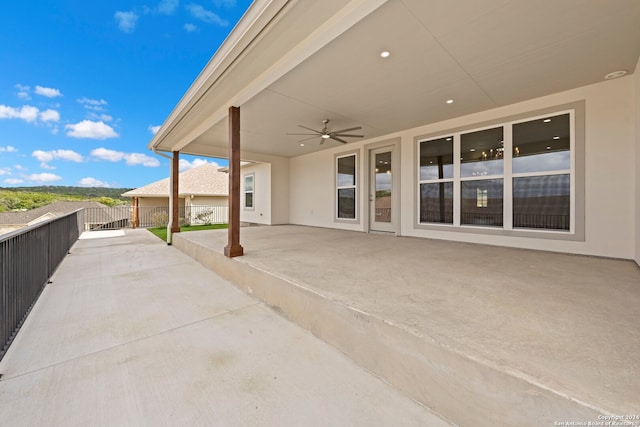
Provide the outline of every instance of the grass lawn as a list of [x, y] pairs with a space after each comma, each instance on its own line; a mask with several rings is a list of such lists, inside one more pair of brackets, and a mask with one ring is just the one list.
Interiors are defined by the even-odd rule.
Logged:
[[[212, 224], [210, 225], [196, 225], [180, 226], [181, 232], [196, 231], [200, 230], [223, 229], [228, 228], [228, 224]], [[167, 227], [157, 227], [153, 228], [148, 228], [149, 231], [158, 237], [162, 240], [166, 242], [167, 238]]]

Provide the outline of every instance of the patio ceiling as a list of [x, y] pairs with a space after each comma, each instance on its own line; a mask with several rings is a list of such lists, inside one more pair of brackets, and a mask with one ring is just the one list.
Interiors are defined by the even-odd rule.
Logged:
[[[606, 74], [618, 70], [633, 72], [640, 54], [640, 2], [625, 0], [594, 1], [572, 0], [511, 1], [505, 0], [368, 0], [268, 1], [255, 2], [229, 38], [195, 82], [151, 142], [149, 148], [221, 157], [227, 156], [227, 108], [232, 105], [241, 106], [241, 132], [243, 159], [260, 161], [268, 154], [289, 157], [337, 146], [335, 140], [319, 145], [320, 139], [306, 141], [303, 148], [297, 141], [303, 138], [286, 134], [304, 132], [298, 125], [321, 130], [323, 119], [331, 119], [330, 130], [361, 126], [366, 139], [387, 134], [602, 81]], [[391, 53], [385, 60], [379, 56], [384, 49]]]

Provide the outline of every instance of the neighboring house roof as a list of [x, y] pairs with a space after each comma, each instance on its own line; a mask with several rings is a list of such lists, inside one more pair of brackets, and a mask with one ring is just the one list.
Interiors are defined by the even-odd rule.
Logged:
[[41, 207], [26, 211], [16, 212], [6, 212], [0, 213], [0, 224], [5, 225], [28, 225], [50, 218], [63, 216], [83, 208], [108, 208], [108, 206], [97, 202], [83, 201], [58, 201]]
[[[229, 186], [228, 173], [220, 172], [218, 165], [208, 163], [186, 171], [179, 174], [179, 196], [191, 195], [202, 196], [228, 196], [228, 184]], [[123, 193], [122, 196], [127, 197], [169, 197], [170, 187], [170, 182], [168, 177], [142, 187]]]

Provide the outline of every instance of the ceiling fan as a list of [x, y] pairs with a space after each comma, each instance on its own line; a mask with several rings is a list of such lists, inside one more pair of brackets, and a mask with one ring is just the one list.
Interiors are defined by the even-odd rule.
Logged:
[[356, 135], [344, 133], [361, 129], [363, 128], [360, 126], [349, 128], [333, 131], [329, 131], [328, 127], [329, 119], [323, 120], [324, 127], [320, 131], [301, 125], [297, 125], [300, 127], [314, 133], [290, 133], [287, 135], [296, 135], [305, 136], [312, 135], [311, 137], [303, 139], [297, 142], [301, 142], [319, 137], [321, 137], [320, 145], [322, 144], [328, 139], [332, 139], [339, 142], [345, 144], [349, 142], [341, 138], [347, 137], [352, 138], [363, 138], [365, 135]]

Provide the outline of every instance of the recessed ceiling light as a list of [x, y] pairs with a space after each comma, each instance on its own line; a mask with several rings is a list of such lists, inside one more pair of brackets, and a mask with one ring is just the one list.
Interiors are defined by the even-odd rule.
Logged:
[[446, 101], [447, 104], [451, 104], [455, 101], [452, 99], [450, 99]]
[[623, 76], [627, 74], [627, 71], [625, 70], [619, 70], [610, 73], [604, 76], [604, 79], [607, 80], [618, 78]]
[[549, 150], [552, 148], [549, 146], [547, 146], [546, 149]]
[[388, 58], [390, 56], [390, 52], [388, 51], [383, 51], [380, 53], [380, 57], [383, 58]]
[[561, 138], [558, 136], [554, 136], [553, 138], [554, 140], [558, 140]]
[[551, 122], [551, 119], [547, 118], [549, 119], [544, 119], [543, 121], [544, 123], [548, 123]]
[[304, 143], [300, 143], [300, 146], [303, 147], [306, 145]]
[[472, 152], [475, 152], [475, 148], [472, 148], [468, 151]]
[[451, 139], [450, 137], [445, 140], [450, 141], [451, 141], [452, 137]]

